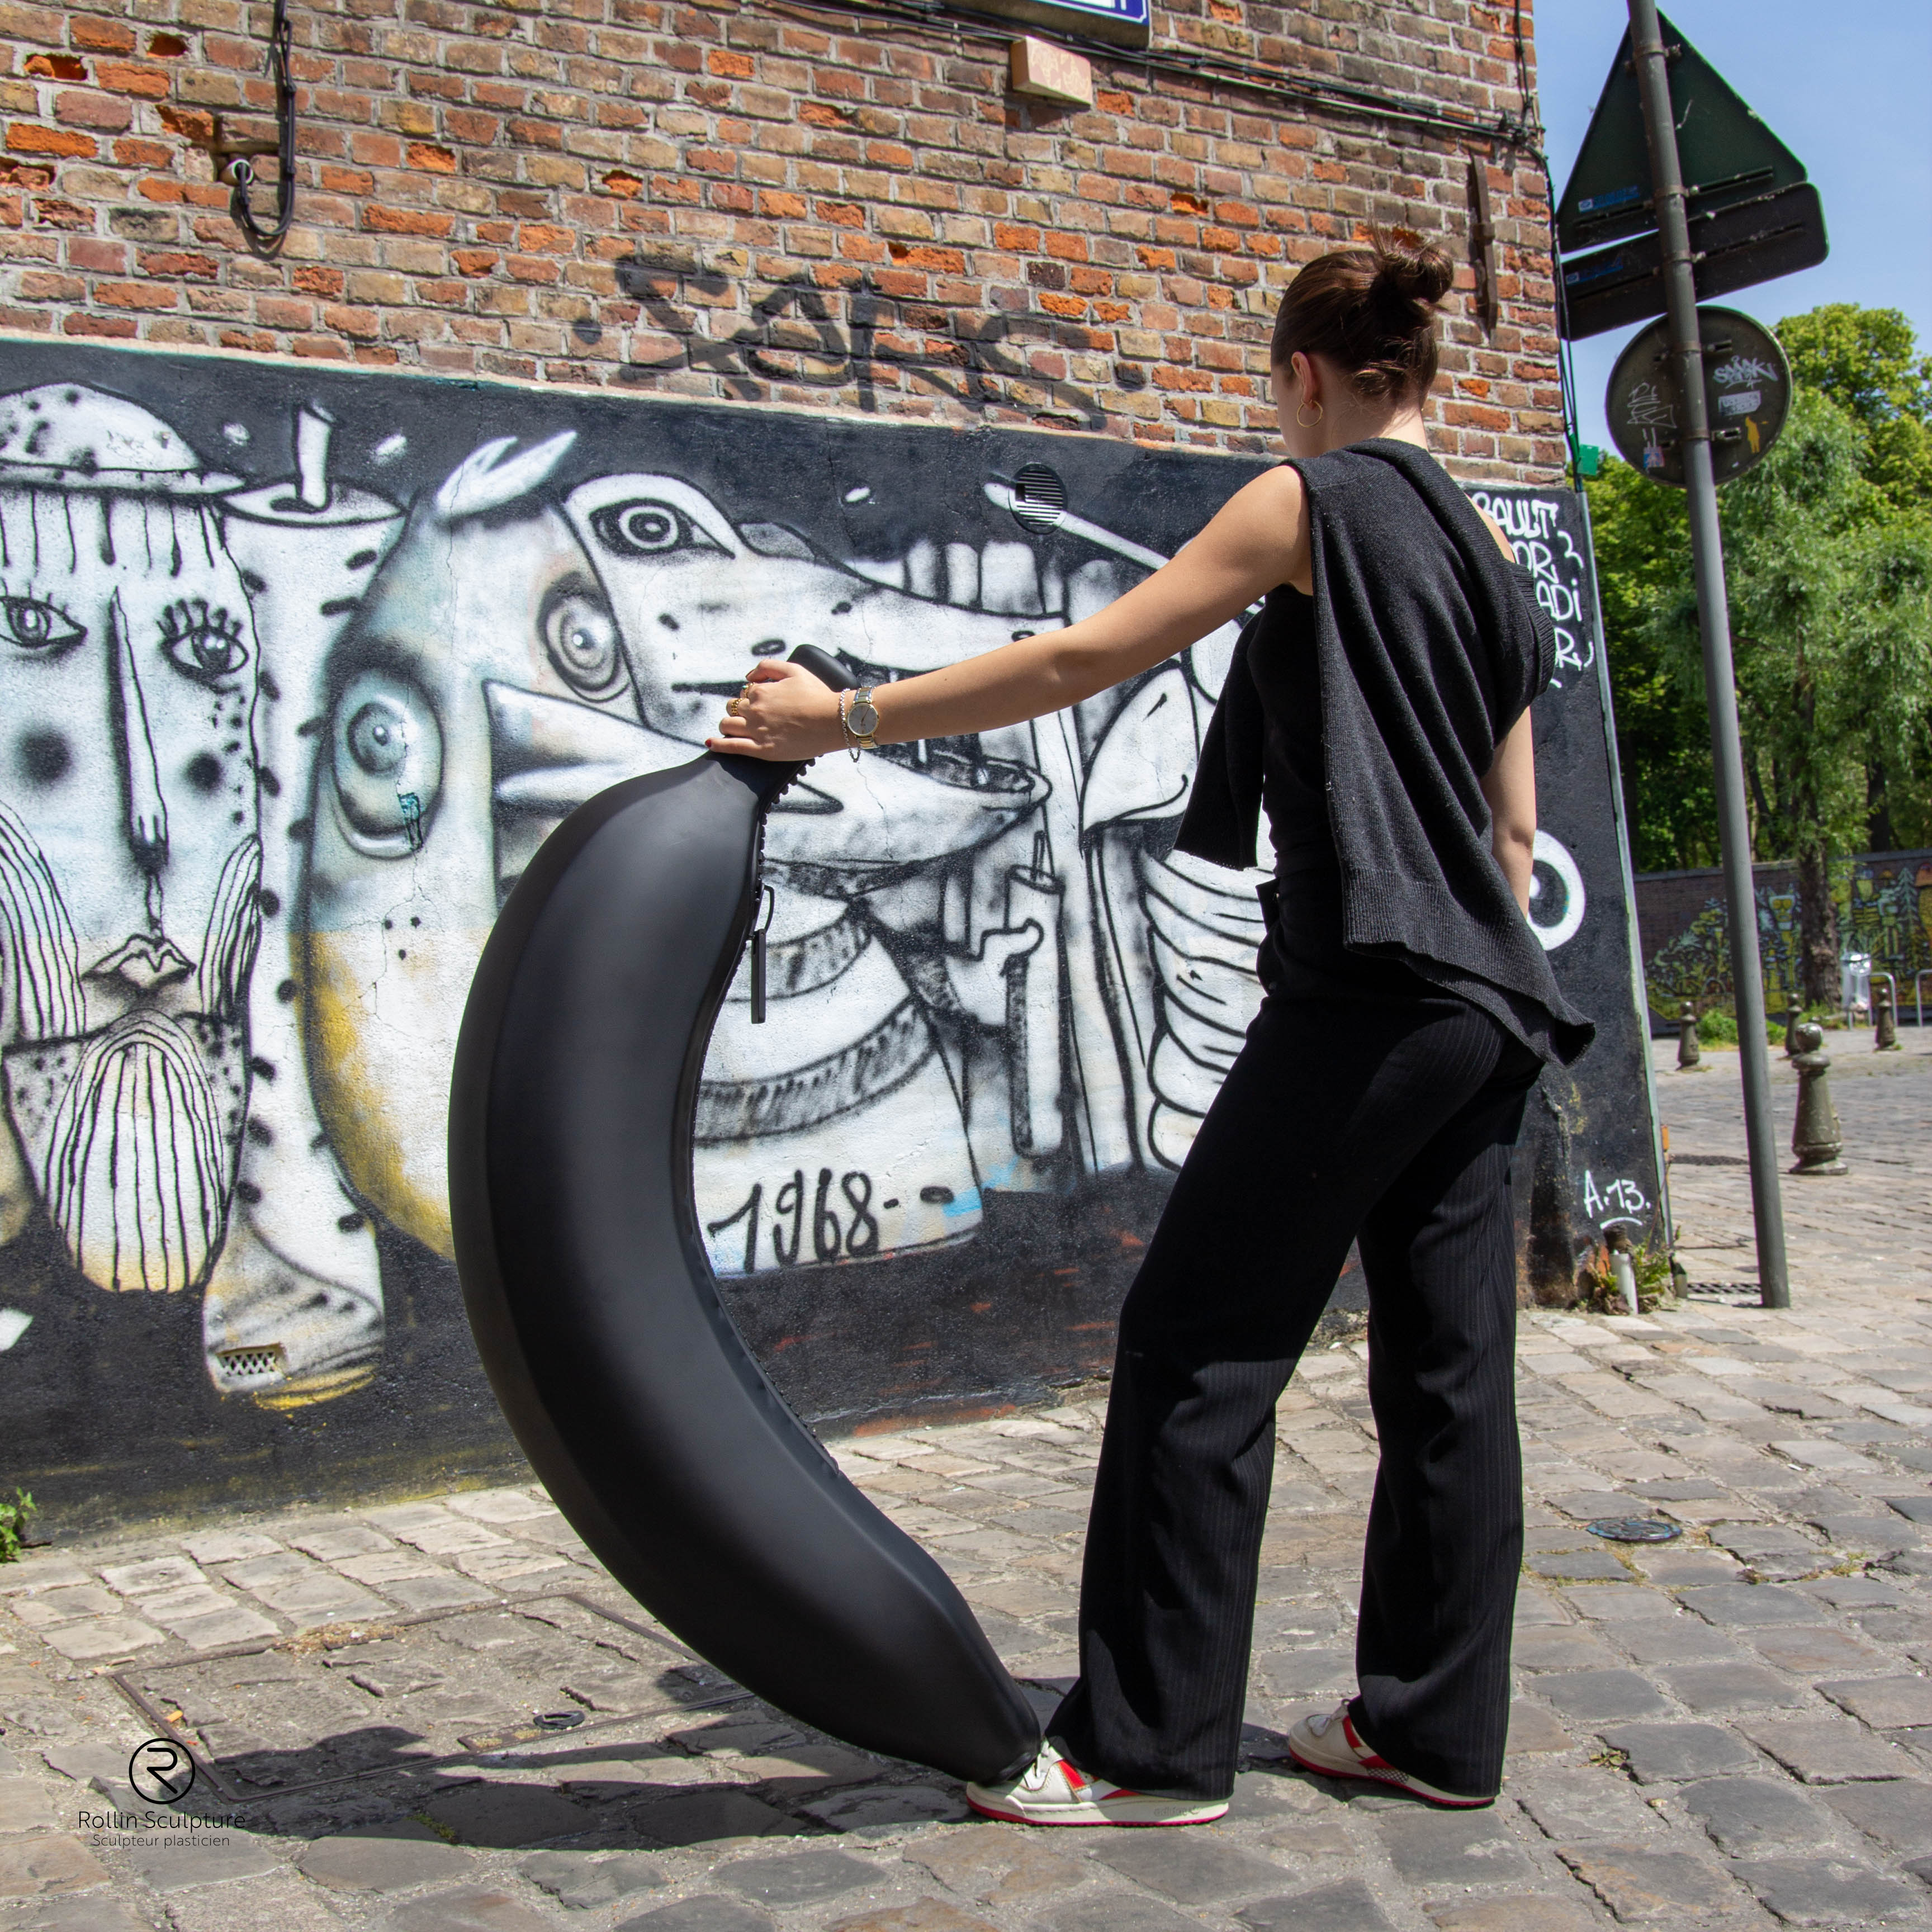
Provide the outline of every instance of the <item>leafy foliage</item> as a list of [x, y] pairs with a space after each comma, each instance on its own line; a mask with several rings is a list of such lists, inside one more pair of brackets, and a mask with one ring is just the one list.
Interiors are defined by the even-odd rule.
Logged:
[[[1782, 438], [1765, 461], [1720, 492], [1740, 716], [1751, 791], [1754, 856], [1796, 861], [1812, 997], [1822, 1000], [1837, 948], [1825, 868], [1829, 854], [1932, 842], [1932, 358], [1919, 356], [1910, 325], [1899, 312], [1834, 304], [1778, 325], [1794, 368], [1793, 407]], [[1698, 627], [1682, 496], [1612, 463], [1589, 485], [1626, 800], [1638, 868], [1648, 871], [1716, 862], [1718, 849]]]
[[31, 1495], [16, 1486], [12, 1502], [0, 1502], [0, 1564], [17, 1562], [24, 1544], [28, 1519], [38, 1511], [38, 1507]]

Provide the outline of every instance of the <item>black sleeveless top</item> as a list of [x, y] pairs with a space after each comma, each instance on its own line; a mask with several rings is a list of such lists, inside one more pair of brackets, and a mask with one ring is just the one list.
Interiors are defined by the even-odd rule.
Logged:
[[1268, 984], [1270, 953], [1288, 970], [1282, 992], [1416, 998], [1420, 989], [1457, 995], [1487, 1012], [1540, 1058], [1570, 1064], [1588, 1046], [1594, 1028], [1565, 1000], [1493, 854], [1481, 782], [1504, 736], [1552, 676], [1555, 634], [1524, 571], [1505, 558], [1469, 500], [1424, 449], [1380, 439], [1295, 464], [1307, 491], [1315, 596], [1277, 589], [1244, 632], [1229, 667], [1175, 843], [1194, 856], [1238, 868], [1254, 865], [1256, 821], [1264, 802], [1280, 848], [1281, 866], [1263, 901], [1279, 901], [1262, 965]]

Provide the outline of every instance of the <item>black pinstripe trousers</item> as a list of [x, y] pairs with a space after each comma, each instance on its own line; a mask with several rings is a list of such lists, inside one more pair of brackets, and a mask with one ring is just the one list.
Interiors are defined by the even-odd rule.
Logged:
[[1369, 1389], [1381, 1447], [1366, 1546], [1352, 1714], [1363, 1737], [1394, 1765], [1454, 1794], [1486, 1797], [1498, 1789], [1508, 1724], [1509, 1645], [1522, 1533], [1520, 1460], [1514, 1403], [1514, 1255], [1509, 1162], [1538, 1063], [1486, 1014], [1449, 996], [1360, 1001], [1268, 998], [1186, 1158], [1125, 1306], [1087, 1543], [1081, 1600], [1081, 1676], [1048, 1728], [1055, 1743], [1083, 1769], [1138, 1791], [1211, 1799], [1232, 1792], [1245, 1700], [1257, 1576], [1274, 1455], [1274, 1408], [1354, 1240], [1358, 1240], [1370, 1301]]

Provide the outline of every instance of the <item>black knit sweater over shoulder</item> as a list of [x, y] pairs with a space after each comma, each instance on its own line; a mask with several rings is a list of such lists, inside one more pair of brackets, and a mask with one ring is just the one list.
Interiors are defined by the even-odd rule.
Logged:
[[[1427, 452], [1406, 442], [1379, 439], [1295, 464], [1307, 493], [1328, 810], [1344, 888], [1344, 944], [1349, 951], [1400, 958], [1423, 978], [1486, 1010], [1544, 1059], [1573, 1062], [1590, 1044], [1594, 1027], [1565, 1000], [1491, 848], [1491, 817], [1480, 785], [1499, 743], [1553, 673], [1554, 634], [1523, 571], [1505, 558], [1474, 507]], [[1176, 844], [1195, 856], [1232, 868], [1252, 867], [1262, 784], [1264, 721], [1246, 658], [1252, 626], [1237, 649], [1208, 733]]]

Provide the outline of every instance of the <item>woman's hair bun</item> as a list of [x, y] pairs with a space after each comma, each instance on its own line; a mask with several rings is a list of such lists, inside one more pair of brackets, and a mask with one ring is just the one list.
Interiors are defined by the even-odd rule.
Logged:
[[1273, 364], [1286, 364], [1296, 352], [1324, 356], [1346, 370], [1357, 392], [1366, 399], [1421, 398], [1437, 373], [1436, 306], [1453, 285], [1455, 266], [1447, 252], [1418, 236], [1399, 231], [1372, 232], [1367, 244], [1331, 251], [1304, 266], [1285, 293], [1276, 319], [1270, 353]]
[[1375, 280], [1378, 292], [1385, 290], [1403, 300], [1432, 305], [1438, 302], [1453, 284], [1455, 268], [1449, 256], [1435, 244], [1400, 238], [1384, 238], [1375, 250], [1378, 260]]

